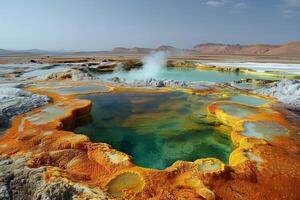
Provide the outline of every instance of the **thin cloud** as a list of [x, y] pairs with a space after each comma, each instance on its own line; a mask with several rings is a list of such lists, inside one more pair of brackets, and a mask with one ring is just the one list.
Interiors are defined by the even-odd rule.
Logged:
[[285, 6], [285, 7], [292, 8], [300, 8], [300, 0], [283, 0], [283, 2]]
[[234, 8], [239, 9], [246, 9], [248, 7], [246, 3], [244, 2], [239, 2], [235, 4], [234, 7]]
[[282, 6], [283, 8], [282, 13], [284, 18], [289, 18], [299, 13], [300, 9], [300, 0], [282, 0], [283, 6]]
[[248, 7], [248, 5], [242, 0], [202, 0], [202, 3], [208, 6], [215, 7], [219, 7], [227, 5], [231, 4], [232, 8], [239, 9], [244, 9]]
[[224, 0], [208, 0], [207, 2], [206, 0], [206, 5], [218, 7], [219, 6], [220, 6], [224, 5], [228, 2]]

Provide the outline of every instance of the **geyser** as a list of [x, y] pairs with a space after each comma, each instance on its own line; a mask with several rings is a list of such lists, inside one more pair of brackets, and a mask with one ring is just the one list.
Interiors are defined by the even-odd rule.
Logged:
[[153, 78], [157, 80], [166, 80], [185, 81], [189, 81], [193, 82], [198, 81], [221, 82], [229, 82], [233, 81], [248, 78], [255, 79], [259, 79], [262, 77], [258, 75], [230, 72], [225, 73], [220, 71], [208, 70], [195, 69], [191, 67], [177, 67], [167, 68], [167, 57], [171, 54], [166, 51], [158, 51], [156, 52], [152, 52], [143, 58], [143, 69], [132, 69], [129, 71], [124, 71], [121, 64], [115, 68], [113, 73], [97, 74], [102, 79], [111, 79], [115, 77], [118, 77], [127, 81], [144, 80], [148, 79]]
[[147, 78], [153, 78], [158, 77], [158, 75], [163, 67], [166, 67], [167, 63], [167, 52], [160, 51], [158, 52], [153, 52], [148, 55], [144, 57], [143, 61], [144, 65], [142, 70], [140, 72], [139, 70], [138, 76], [139, 76], [144, 79]]
[[117, 70], [114, 72], [114, 76], [122, 77], [127, 79], [130, 80], [142, 80], [151, 78], [155, 78], [159, 77], [162, 72], [164, 67], [166, 67], [168, 53], [163, 51], [158, 51], [160, 52], [152, 52], [144, 57], [143, 60], [143, 68], [141, 69], [134, 69], [128, 72], [121, 70]]

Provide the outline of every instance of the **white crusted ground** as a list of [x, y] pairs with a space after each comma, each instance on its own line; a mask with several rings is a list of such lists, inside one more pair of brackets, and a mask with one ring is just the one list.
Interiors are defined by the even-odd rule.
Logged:
[[300, 80], [282, 80], [278, 82], [269, 87], [265, 87], [260, 89], [257, 89], [255, 92], [259, 94], [275, 97], [276, 98], [283, 103], [284, 103], [285, 107], [291, 110], [300, 111]]
[[27, 112], [31, 110], [40, 106], [44, 105], [50, 101], [50, 100], [47, 96], [34, 94], [23, 90], [6, 85], [0, 85], [0, 130], [7, 127], [9, 123], [9, 120], [15, 116], [25, 112]]

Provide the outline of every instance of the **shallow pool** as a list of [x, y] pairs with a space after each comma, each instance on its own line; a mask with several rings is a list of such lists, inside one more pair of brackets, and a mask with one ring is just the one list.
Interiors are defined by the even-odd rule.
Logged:
[[253, 137], [262, 139], [271, 140], [276, 136], [282, 135], [286, 135], [288, 132], [288, 130], [286, 128], [279, 124], [274, 121], [257, 121], [253, 122], [245, 122], [244, 125], [244, 132], [243, 130], [242, 134], [249, 137]]
[[269, 100], [255, 96], [249, 95], [239, 94], [235, 94], [237, 95], [232, 95], [228, 100], [228, 101], [241, 104], [252, 106], [260, 106], [270, 102]]
[[252, 109], [249, 109], [242, 107], [235, 106], [227, 104], [218, 104], [217, 106], [223, 110], [224, 110], [224, 112], [230, 115], [236, 116], [237, 117], [241, 117], [239, 118], [250, 116], [258, 113], [258, 112]]
[[50, 122], [54, 119], [58, 118], [64, 115], [68, 108], [65, 108], [55, 104], [56, 105], [49, 106], [41, 110], [41, 112], [30, 116], [28, 120], [35, 124], [45, 124]]

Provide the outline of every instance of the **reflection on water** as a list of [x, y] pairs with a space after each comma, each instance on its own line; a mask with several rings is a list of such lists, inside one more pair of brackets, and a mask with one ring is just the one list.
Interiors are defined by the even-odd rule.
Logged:
[[232, 149], [230, 140], [222, 133], [215, 128], [206, 118], [206, 106], [212, 100], [207, 97], [201, 97], [178, 92], [170, 93], [129, 93], [99, 94], [87, 95], [80, 97], [84, 99], [90, 99], [93, 103], [93, 108], [91, 114], [92, 120], [85, 125], [76, 128], [75, 132], [88, 135], [94, 142], [104, 142], [110, 144], [115, 148], [132, 156], [135, 163], [141, 166], [160, 169], [163, 169], [169, 166], [177, 160], [193, 161], [199, 158], [215, 157], [226, 162]]

